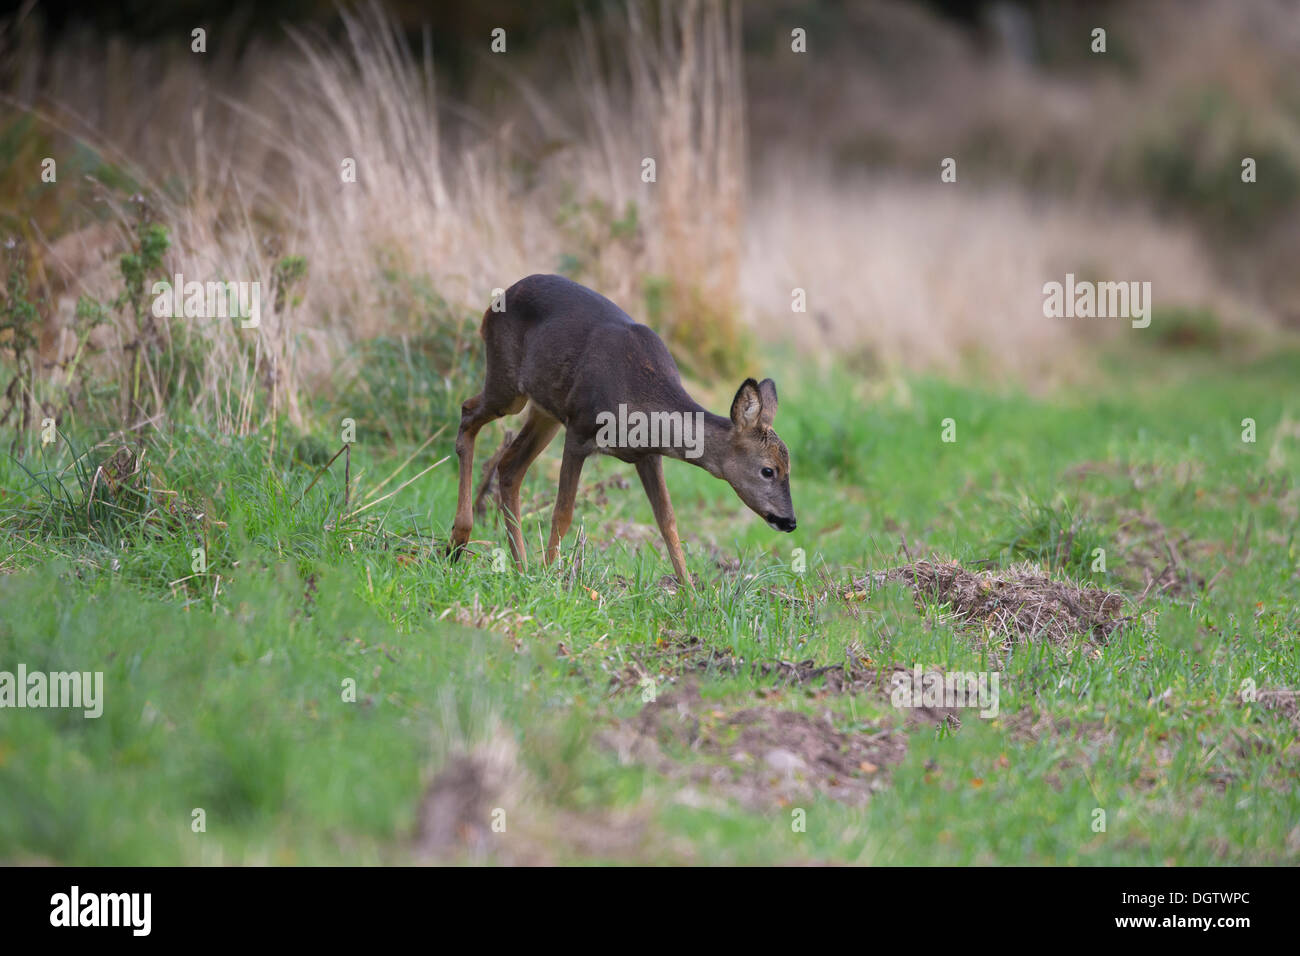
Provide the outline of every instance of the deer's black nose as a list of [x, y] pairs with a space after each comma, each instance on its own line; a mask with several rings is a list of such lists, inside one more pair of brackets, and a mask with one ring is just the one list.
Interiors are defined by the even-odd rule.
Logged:
[[783, 532], [793, 532], [796, 528], [797, 524], [796, 519], [792, 516], [788, 518], [784, 517], [780, 517], [770, 513], [764, 516], [766, 521], [774, 528]]

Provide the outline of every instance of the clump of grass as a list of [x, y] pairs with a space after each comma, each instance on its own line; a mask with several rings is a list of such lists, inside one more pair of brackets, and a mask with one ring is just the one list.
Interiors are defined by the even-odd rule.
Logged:
[[31, 491], [23, 496], [23, 505], [5, 514], [5, 524], [29, 533], [38, 533], [48, 540], [69, 541], [85, 540], [115, 548], [122, 540], [137, 540], [141, 535], [157, 538], [198, 535], [201, 540], [206, 514], [190, 505], [180, 493], [167, 488], [146, 462], [148, 448], [142, 445], [103, 443], [79, 452], [71, 438], [63, 436], [72, 457], [65, 465], [58, 460], [43, 459], [42, 466], [30, 468], [17, 462], [31, 483]]
[[1044, 501], [1029, 501], [1024, 503], [1010, 516], [1004, 520], [1002, 528], [983, 549], [988, 556], [977, 563], [983, 566], [999, 566], [1025, 561], [1044, 567], [1051, 573], [1061, 573], [1080, 578], [1091, 578], [1093, 564], [1108, 545], [1108, 539], [1090, 521], [1075, 512], [1067, 502], [1054, 505]]

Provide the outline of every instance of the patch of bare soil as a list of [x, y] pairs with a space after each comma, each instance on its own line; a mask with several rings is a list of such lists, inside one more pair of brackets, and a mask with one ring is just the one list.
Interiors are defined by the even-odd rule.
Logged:
[[692, 673], [737, 674], [744, 663], [730, 648], [711, 645], [698, 636], [666, 629], [656, 645], [620, 666], [616, 662], [610, 676], [609, 695], [613, 696], [623, 691], [644, 686], [650, 681], [658, 682]]
[[[852, 805], [860, 805], [887, 783], [887, 768], [900, 762], [906, 753], [906, 734], [885, 725], [870, 732], [844, 732], [835, 728], [828, 713], [820, 716], [769, 706], [728, 709], [701, 701], [698, 689], [692, 684], [662, 695], [644, 707], [639, 715], [599, 735], [600, 742], [617, 753], [622, 762], [646, 764], [668, 778], [756, 807], [784, 806], [822, 794]], [[668, 751], [685, 749], [693, 753], [690, 760], [675, 759]]]
[[[681, 678], [696, 675], [734, 675], [745, 672], [754, 677], [770, 680], [773, 688], [804, 687], [810, 697], [844, 694], [874, 694], [892, 702], [893, 692], [900, 680], [915, 683], [915, 671], [899, 665], [880, 666], [867, 657], [861, 645], [855, 641], [849, 644], [844, 662], [826, 665], [811, 659], [799, 661], [764, 659], [746, 662], [727, 647], [717, 647], [694, 635], [669, 630], [655, 647], [642, 656], [611, 669], [608, 692], [610, 697], [640, 688], [674, 683]], [[907, 725], [934, 725], [945, 724], [955, 729], [962, 725], [958, 708], [917, 705], [899, 708]], [[938, 670], [925, 670], [922, 679], [936, 678], [941, 685], [947, 676]], [[761, 688], [756, 692], [761, 698], [772, 691]]]
[[[610, 672], [609, 695], [614, 696], [628, 690], [647, 686], [647, 682], [670, 683], [684, 676], [695, 674], [731, 676], [747, 671], [756, 676], [776, 678], [776, 682], [803, 684], [823, 675], [835, 683], [836, 692], [854, 689], [847, 685], [843, 665], [819, 666], [811, 659], [801, 662], [770, 660], [748, 662], [737, 656], [730, 647], [711, 644], [697, 635], [666, 629], [656, 644], [621, 664], [609, 657], [606, 669]], [[857, 689], [865, 685], [865, 671], [860, 682]]]
[[[766, 661], [756, 662], [754, 672], [761, 676], [773, 676], [779, 685], [806, 685], [818, 680], [824, 680], [821, 690], [809, 694], [819, 698], [831, 694], [874, 694], [890, 705], [907, 726], [946, 726], [955, 730], [960, 728], [962, 708], [938, 703], [924, 704], [924, 686], [942, 687], [954, 684], [948, 673], [935, 669], [910, 669], [900, 665], [877, 667], [862, 661], [850, 648], [847, 661], [843, 664], [819, 665], [812, 659], [796, 663], [782, 661], [770, 662]], [[894, 704], [895, 690], [907, 691], [904, 697], [912, 702], [902, 706]]]
[[946, 605], [952, 618], [965, 629], [1005, 638], [1011, 645], [1040, 639], [1062, 647], [1082, 644], [1089, 648], [1106, 642], [1115, 630], [1134, 619], [1134, 615], [1125, 613], [1125, 599], [1117, 593], [1053, 580], [1034, 565], [1026, 564], [998, 571], [969, 572], [955, 562], [941, 563], [923, 560], [858, 578], [845, 597], [852, 600], [889, 581], [902, 581], [913, 588], [919, 610], [928, 602]]
[[551, 865], [576, 857], [615, 859], [623, 857], [643, 858], [651, 840], [645, 820], [635, 812], [578, 813], [549, 806], [531, 784], [511, 739], [500, 734], [486, 744], [452, 757], [430, 783], [420, 804], [411, 848], [416, 858], [428, 862], [448, 862], [469, 859], [490, 860], [511, 865]]

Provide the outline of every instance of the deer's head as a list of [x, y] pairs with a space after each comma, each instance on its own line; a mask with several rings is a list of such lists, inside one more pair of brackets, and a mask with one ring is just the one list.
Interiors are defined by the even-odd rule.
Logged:
[[740, 387], [733, 401], [730, 414], [732, 425], [728, 447], [722, 461], [722, 477], [731, 485], [743, 502], [778, 531], [791, 532], [797, 527], [789, 486], [789, 456], [787, 448], [771, 426], [777, 409], [778, 399], [774, 382], [770, 378], [759, 382], [748, 378]]

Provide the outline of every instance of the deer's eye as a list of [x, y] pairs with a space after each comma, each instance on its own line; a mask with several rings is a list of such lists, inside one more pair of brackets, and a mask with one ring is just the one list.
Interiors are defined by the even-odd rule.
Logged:
[[770, 467], [763, 467], [761, 470], [761, 475], [765, 478], [769, 479], [773, 478], [775, 474], [774, 470]]

